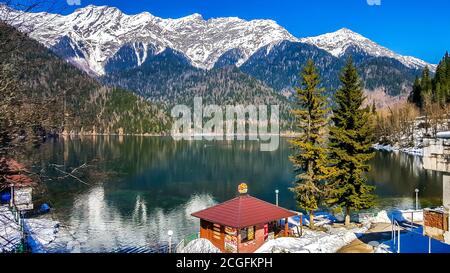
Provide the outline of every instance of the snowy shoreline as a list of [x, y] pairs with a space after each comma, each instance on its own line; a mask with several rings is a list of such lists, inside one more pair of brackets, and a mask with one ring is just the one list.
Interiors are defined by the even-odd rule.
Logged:
[[[320, 226], [323, 230], [311, 230], [305, 226], [301, 237], [283, 237], [267, 241], [254, 253], [335, 253], [344, 247], [366, 234], [372, 232], [370, 231], [376, 224], [390, 224], [393, 218], [399, 222], [408, 221], [422, 222], [423, 218], [422, 210], [390, 210], [392, 211], [381, 210], [376, 214], [368, 218], [363, 219], [360, 224], [355, 224], [352, 228], [348, 228], [339, 223], [335, 223], [332, 221], [325, 221], [320, 216], [315, 226]], [[205, 239], [197, 239], [190, 242], [186, 248], [181, 252], [185, 253], [220, 253], [220, 251]], [[373, 253], [390, 253], [393, 251], [381, 241], [373, 249]], [[290, 218], [289, 223], [295, 225], [298, 221]]]
[[[68, 253], [73, 252], [77, 253], [81, 252], [79, 238], [77, 239], [74, 233], [62, 226], [60, 222], [52, 219], [51, 215], [47, 214], [36, 218], [25, 218], [21, 220], [23, 224], [23, 232], [28, 236], [25, 236], [26, 242], [32, 253]], [[23, 235], [21, 230], [21, 226], [17, 221], [8, 206], [2, 205], [0, 208], [0, 253], [16, 252], [18, 248], [22, 243]]]
[[354, 240], [358, 238], [357, 234], [362, 234], [367, 232], [371, 226], [371, 222], [366, 222], [361, 225], [363, 226], [349, 229], [342, 227], [334, 227], [331, 225], [324, 225], [325, 231], [317, 231], [306, 229], [304, 229], [302, 237], [284, 237], [269, 241], [260, 247], [255, 253], [335, 253], [343, 247], [349, 244]]
[[376, 143], [378, 144], [373, 145], [373, 148], [378, 151], [396, 152], [400, 152], [405, 153], [411, 155], [423, 157], [423, 150], [422, 148], [414, 147], [410, 147], [402, 148], [398, 146], [387, 145], [383, 145]]

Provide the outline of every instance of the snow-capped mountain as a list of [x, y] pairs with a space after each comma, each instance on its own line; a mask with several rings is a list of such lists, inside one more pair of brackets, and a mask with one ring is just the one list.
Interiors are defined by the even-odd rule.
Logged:
[[[285, 40], [294, 41], [298, 40], [285, 29], [272, 20], [256, 20], [248, 21], [233, 17], [204, 20], [200, 14], [193, 14], [189, 16], [177, 19], [165, 19], [154, 16], [147, 12], [134, 15], [128, 15], [113, 7], [91, 5], [80, 9], [66, 16], [41, 12], [26, 14], [26, 21], [16, 21], [10, 22], [25, 30], [33, 28], [30, 36], [50, 48], [57, 46], [62, 42], [71, 48], [72, 53], [64, 57], [85, 70], [89, 69], [97, 75], [103, 75], [106, 62], [125, 45], [133, 45], [139, 66], [147, 59], [147, 48], [152, 48], [152, 54], [158, 54], [168, 47], [184, 54], [194, 67], [210, 69], [223, 54], [233, 49], [239, 50], [239, 58], [236, 65], [241, 65], [255, 52], [262, 47]], [[8, 11], [10, 18], [16, 18], [10, 13], [20, 13], [16, 11]], [[5, 13], [5, 7], [2, 13], [0, 9], [0, 15]]]
[[417, 69], [421, 69], [428, 65], [431, 70], [435, 69], [435, 65], [431, 65], [424, 61], [414, 57], [408, 56], [403, 56], [375, 43], [361, 35], [346, 28], [343, 28], [335, 32], [329, 33], [313, 37], [304, 38], [300, 39], [301, 42], [311, 44], [327, 51], [336, 57], [341, 57], [350, 49], [357, 49], [370, 56], [379, 57], [386, 57], [396, 59], [409, 68]]
[[165, 19], [154, 16], [147, 12], [134, 15], [128, 15], [113, 7], [89, 5], [66, 16], [42, 12], [38, 13], [27, 13], [25, 21], [23, 16], [13, 16], [22, 12], [0, 7], [0, 18], [4, 18], [7, 12], [9, 18], [22, 18], [9, 22], [15, 25], [19, 25], [25, 31], [32, 28], [31, 37], [39, 41], [49, 48], [57, 47], [62, 41], [74, 51], [65, 57], [78, 66], [86, 70], [90, 70], [98, 75], [103, 75], [106, 62], [125, 45], [133, 47], [137, 59], [137, 65], [141, 64], [147, 59], [148, 48], [152, 48], [152, 54], [158, 54], [168, 47], [184, 54], [194, 67], [206, 69], [212, 68], [222, 55], [230, 51], [239, 52], [235, 65], [240, 66], [253, 54], [262, 47], [274, 45], [285, 40], [294, 42], [298, 41], [314, 45], [327, 51], [337, 57], [341, 57], [350, 47], [356, 47], [371, 56], [394, 58], [410, 68], [422, 68], [428, 65], [432, 70], [436, 67], [417, 58], [400, 55], [348, 29], [344, 28], [335, 32], [313, 37], [298, 39], [292, 35], [285, 29], [272, 20], [257, 20], [247, 21], [235, 17], [204, 19], [199, 13], [177, 19]]
[[[146, 12], [134, 15], [128, 15], [113, 7], [92, 5], [79, 9], [68, 15], [44, 13], [24, 13], [0, 5], [0, 18], [24, 31], [63, 58], [85, 71], [98, 77], [111, 80], [108, 84], [120, 83], [129, 76], [126, 72], [131, 69], [136, 72], [141, 71], [157, 71], [159, 78], [164, 78], [162, 71], [170, 67], [183, 71], [183, 75], [190, 74], [174, 64], [186, 64], [196, 69], [220, 68], [235, 65], [243, 72], [263, 82], [268, 86], [278, 91], [289, 90], [298, 83], [298, 76], [307, 59], [312, 58], [315, 62], [324, 78], [324, 83], [329, 90], [334, 90], [338, 83], [338, 74], [348, 56], [352, 56], [368, 90], [384, 90], [387, 94], [396, 95], [409, 92], [415, 78], [426, 65], [433, 71], [437, 67], [415, 57], [400, 55], [346, 28], [319, 36], [298, 39], [272, 20], [255, 20], [247, 21], [235, 17], [203, 19], [199, 13], [176, 19], [163, 19]], [[133, 86], [134, 82], [130, 82], [125, 88], [132, 90], [139, 89]], [[144, 86], [149, 79], [144, 77], [139, 84]], [[173, 79], [176, 75], [170, 75], [167, 80]]]

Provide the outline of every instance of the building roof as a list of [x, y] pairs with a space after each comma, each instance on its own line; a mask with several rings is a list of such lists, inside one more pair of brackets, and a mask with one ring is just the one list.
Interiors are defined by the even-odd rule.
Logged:
[[193, 213], [192, 216], [215, 223], [236, 228], [242, 228], [258, 224], [261, 224], [289, 217], [295, 216], [296, 213], [248, 195], [243, 195], [203, 210]]
[[0, 190], [11, 186], [20, 187], [28, 187], [33, 185], [33, 180], [27, 175], [21, 172], [25, 172], [25, 166], [13, 159], [0, 158], [0, 174], [3, 174], [0, 178]]

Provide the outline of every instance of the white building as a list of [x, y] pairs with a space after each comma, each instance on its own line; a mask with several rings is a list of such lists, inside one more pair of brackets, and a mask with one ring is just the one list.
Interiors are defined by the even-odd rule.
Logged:
[[423, 162], [423, 167], [426, 169], [444, 172], [443, 179], [443, 209], [429, 210], [424, 210], [424, 233], [427, 235], [443, 241], [450, 245], [449, 219], [450, 203], [450, 132], [442, 132], [437, 134], [438, 139], [424, 139]]

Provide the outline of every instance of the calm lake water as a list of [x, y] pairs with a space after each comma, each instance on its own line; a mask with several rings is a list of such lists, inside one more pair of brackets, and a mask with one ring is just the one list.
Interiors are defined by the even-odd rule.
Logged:
[[[115, 136], [53, 141], [43, 145], [35, 157], [37, 162], [36, 169], [46, 168], [50, 174], [58, 175], [57, 171], [51, 171], [47, 164], [63, 165], [72, 168], [87, 163], [88, 167], [83, 170], [82, 179], [91, 185], [85, 185], [73, 179], [54, 180], [46, 182], [46, 192], [34, 203], [49, 202], [55, 210], [59, 220], [73, 231], [75, 236], [81, 243], [81, 251], [112, 251], [120, 247], [152, 245], [167, 241], [167, 231], [171, 228], [174, 232], [174, 241], [180, 240], [185, 236], [198, 231], [198, 220], [190, 216], [191, 213], [236, 196], [238, 182], [247, 182], [251, 195], [270, 202], [275, 202], [274, 189], [280, 189], [280, 205], [287, 208], [296, 209], [292, 193], [288, 189], [293, 181], [292, 166], [288, 159], [290, 148], [286, 139], [282, 139], [278, 150], [274, 152], [260, 152], [258, 142], [240, 141], [221, 142], [191, 141], [176, 142], [167, 137], [119, 137]], [[442, 178], [440, 173], [423, 170], [421, 158], [397, 153], [377, 152], [369, 177], [370, 183], [376, 186], [376, 193], [379, 197], [376, 209], [402, 208], [414, 208], [414, 189], [419, 187], [421, 207], [441, 205]]]

